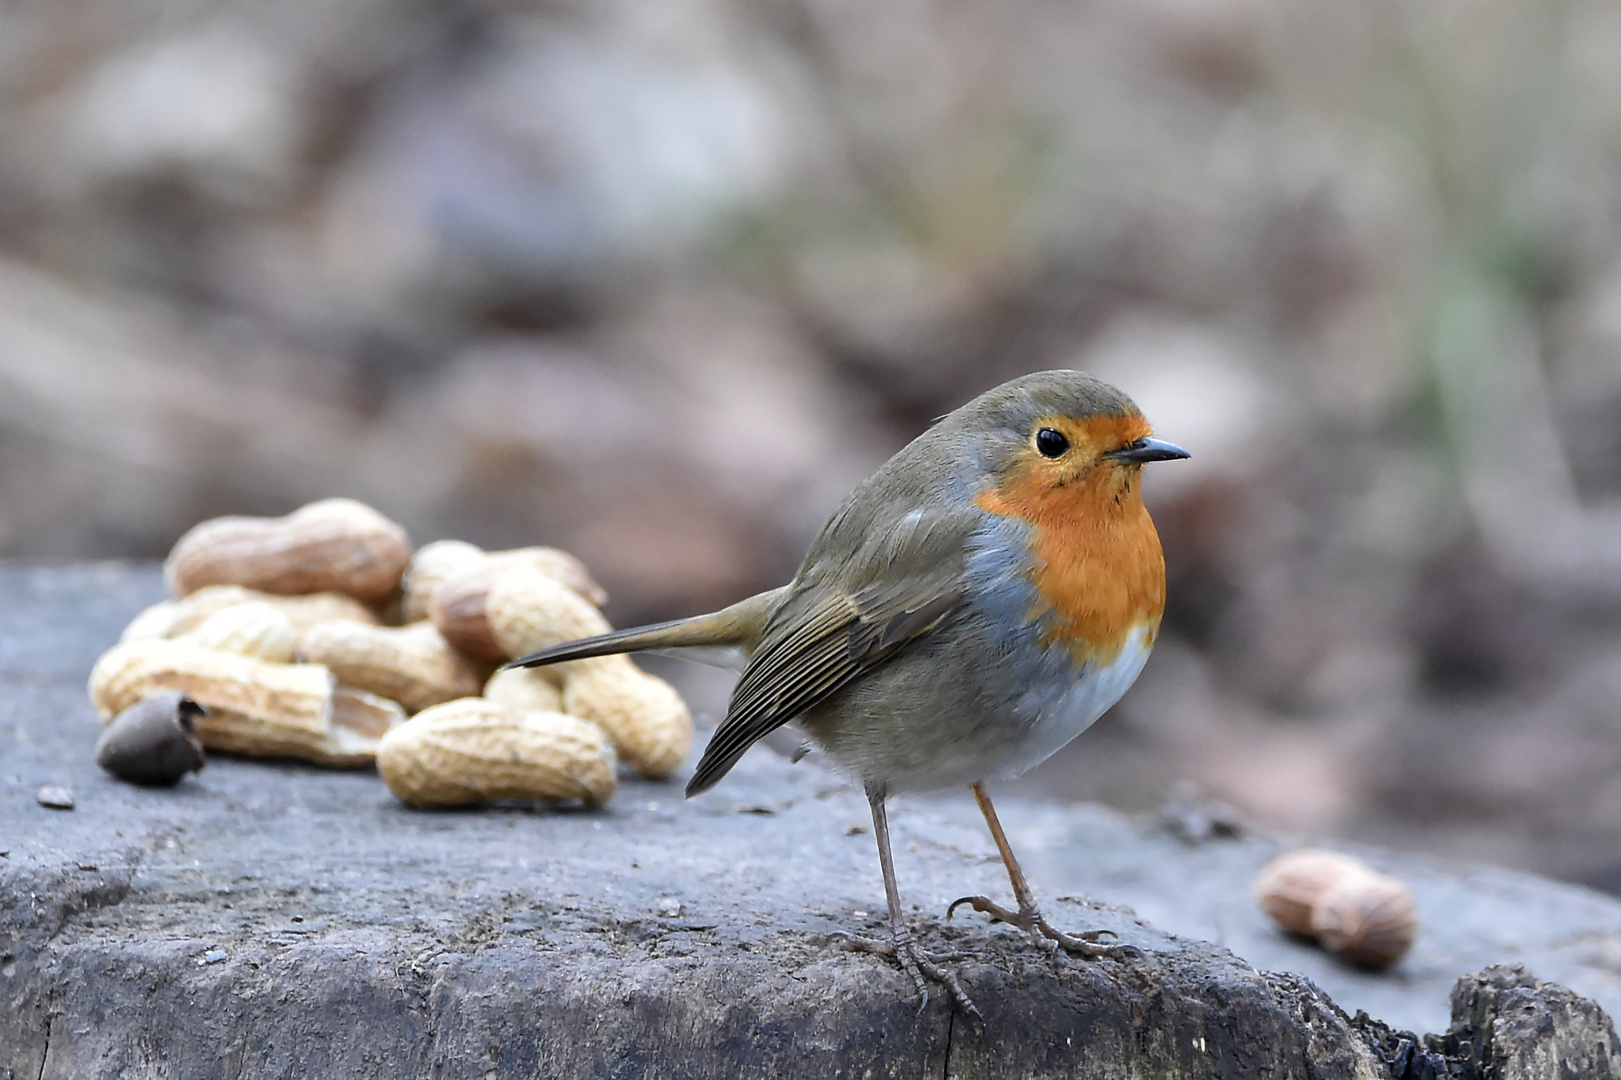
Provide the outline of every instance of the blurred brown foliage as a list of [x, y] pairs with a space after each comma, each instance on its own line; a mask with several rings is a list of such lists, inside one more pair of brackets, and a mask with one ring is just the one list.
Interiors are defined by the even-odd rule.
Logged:
[[1195, 461], [1156, 471], [1149, 485], [1172, 573], [1168, 634], [1141, 684], [1112, 716], [1025, 782], [1048, 792], [1150, 808], [1185, 777], [1267, 825], [1484, 857], [1621, 889], [1621, 8], [1606, 0], [1291, 3], [1286, 0], [766, 0], [221, 3], [217, 0], [17, 0], [0, 14], [0, 552], [29, 557], [159, 556], [188, 524], [215, 513], [277, 513], [330, 493], [370, 500], [424, 540], [457, 535], [488, 546], [555, 543], [585, 556], [611, 591], [616, 622], [683, 614], [782, 580], [842, 493], [934, 416], [1017, 372], [1083, 366], [1123, 386]]

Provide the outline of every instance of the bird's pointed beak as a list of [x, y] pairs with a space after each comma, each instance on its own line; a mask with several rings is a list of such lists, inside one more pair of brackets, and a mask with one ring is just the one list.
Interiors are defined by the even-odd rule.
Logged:
[[1119, 463], [1141, 463], [1170, 460], [1186, 459], [1191, 456], [1189, 452], [1171, 443], [1153, 437], [1144, 437], [1118, 450], [1102, 455]]

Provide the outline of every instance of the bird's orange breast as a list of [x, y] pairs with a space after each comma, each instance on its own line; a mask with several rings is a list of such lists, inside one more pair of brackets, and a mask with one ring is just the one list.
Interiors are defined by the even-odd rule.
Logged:
[[1101, 463], [1066, 484], [1054, 484], [1034, 460], [1014, 467], [997, 487], [979, 494], [975, 503], [992, 514], [1016, 517], [1033, 525], [1029, 577], [1045, 605], [1030, 613], [1032, 620], [1044, 623], [1043, 644], [1068, 646], [1074, 662], [1107, 664], [1116, 658], [1134, 631], [1143, 628], [1145, 646], [1154, 643], [1165, 602], [1164, 560], [1159, 538], [1140, 496], [1140, 469]]

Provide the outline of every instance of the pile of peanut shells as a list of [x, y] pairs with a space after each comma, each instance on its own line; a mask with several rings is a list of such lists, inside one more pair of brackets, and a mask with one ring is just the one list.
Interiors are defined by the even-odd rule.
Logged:
[[[178, 726], [152, 723], [155, 712], [173, 713], [187, 699], [204, 707], [181, 715], [186, 734], [212, 749], [259, 757], [293, 757], [332, 767], [375, 765], [391, 792], [416, 806], [469, 805], [499, 799], [608, 801], [620, 762], [650, 778], [669, 776], [691, 746], [691, 713], [673, 687], [618, 655], [531, 669], [499, 670], [501, 664], [540, 648], [611, 629], [598, 608], [605, 596], [578, 558], [543, 546], [491, 553], [457, 539], [434, 542], [414, 551], [403, 528], [354, 499], [333, 498], [312, 503], [282, 518], [223, 517], [198, 524], [178, 541], [165, 563], [165, 579], [174, 597], [142, 612], [95, 665], [88, 684], [91, 702], [109, 724], [142, 723], [159, 738]], [[137, 748], [145, 736], [137, 732], [121, 741]]]

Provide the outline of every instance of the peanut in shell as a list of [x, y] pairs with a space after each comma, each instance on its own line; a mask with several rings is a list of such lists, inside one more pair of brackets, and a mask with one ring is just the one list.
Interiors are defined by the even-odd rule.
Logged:
[[622, 761], [646, 777], [660, 779], [670, 775], [681, 765], [692, 744], [692, 717], [683, 699], [667, 682], [636, 667], [627, 656], [616, 655], [571, 662], [564, 676], [563, 697], [564, 712], [599, 725], [610, 736]]
[[1311, 910], [1326, 891], [1338, 881], [1367, 869], [1365, 864], [1349, 855], [1323, 849], [1301, 849], [1282, 855], [1266, 864], [1255, 879], [1252, 888], [1262, 906], [1280, 926], [1292, 934], [1311, 935]]
[[[505, 658], [515, 659], [537, 650], [564, 642], [608, 632], [612, 627], [599, 610], [585, 598], [533, 566], [518, 564], [502, 568], [492, 576], [483, 606], [491, 636]], [[566, 675], [568, 665], [558, 666]]]
[[365, 690], [397, 702], [411, 713], [448, 701], [479, 694], [487, 667], [479, 668], [450, 646], [432, 625], [424, 622], [398, 628], [372, 626], [348, 620], [335, 620], [316, 624], [304, 633], [297, 651], [304, 660], [329, 667], [341, 683]]
[[291, 663], [295, 656], [300, 638], [300, 632], [286, 613], [274, 605], [261, 601], [247, 601], [217, 611], [194, 629], [178, 637], [205, 647], [252, 657], [276, 663]]
[[[627, 656], [615, 655], [553, 664], [547, 669], [562, 674], [564, 711], [600, 725], [611, 737], [622, 761], [647, 777], [663, 778], [677, 769], [691, 746], [692, 728], [690, 712], [677, 692], [665, 682], [640, 670]], [[557, 644], [607, 632], [612, 628], [598, 610], [578, 594], [529, 567], [512, 566], [497, 574], [488, 594], [487, 613], [491, 630], [505, 654], [514, 658]]]
[[351, 499], [333, 498], [311, 503], [281, 518], [223, 517], [199, 523], [178, 540], [165, 563], [165, 577], [174, 595], [182, 597], [210, 584], [237, 584], [276, 594], [306, 594], [334, 590], [367, 602], [381, 602], [397, 589], [412, 552], [405, 530], [370, 507]]
[[612, 744], [598, 727], [563, 713], [519, 711], [479, 698], [468, 698], [433, 706], [385, 735], [378, 747], [377, 766], [386, 786], [403, 801], [417, 807], [466, 806], [499, 799], [536, 800], [583, 799], [588, 805], [601, 806], [611, 797], [615, 784], [616, 758]]
[[1376, 970], [1392, 965], [1409, 951], [1415, 939], [1417, 928], [1416, 908], [1411, 893], [1401, 881], [1387, 875], [1370, 872], [1348, 877], [1337, 882], [1320, 897], [1312, 912], [1312, 934], [1325, 949], [1356, 966]]
[[447, 539], [432, 542], [417, 549], [411, 559], [402, 582], [402, 614], [407, 623], [430, 619], [430, 605], [435, 591], [448, 579], [483, 564], [489, 556], [484, 550], [466, 541]]
[[185, 640], [140, 640], [117, 644], [99, 659], [89, 678], [89, 698], [105, 722], [144, 698], [170, 690], [181, 691], [209, 710], [195, 721], [196, 734], [209, 749], [267, 757], [295, 757], [325, 765], [349, 767], [371, 763], [378, 739], [333, 721], [336, 681], [328, 668], [311, 664], [279, 664], [212, 649]]
[[484, 560], [447, 577], [436, 589], [429, 604], [430, 617], [448, 640], [470, 655], [494, 659], [511, 659], [489, 616], [489, 595], [499, 580], [510, 578], [517, 581], [544, 578], [579, 598], [587, 609], [595, 610], [606, 597], [578, 559], [555, 548], [530, 547], [487, 554]]
[[1416, 908], [1410, 891], [1399, 879], [1380, 873], [1353, 856], [1321, 849], [1302, 849], [1279, 856], [1267, 864], [1255, 879], [1254, 890], [1264, 909], [1287, 931], [1313, 938], [1325, 949], [1355, 966], [1378, 970], [1396, 962], [1410, 950], [1417, 933]]
[[608, 599], [606, 592], [594, 578], [581, 560], [572, 554], [559, 548], [543, 546], [530, 546], [488, 553], [490, 562], [498, 571], [510, 566], [521, 565], [531, 566], [588, 600], [594, 606], [600, 608]]
[[265, 603], [286, 614], [296, 629], [302, 631], [318, 622], [341, 618], [374, 624], [380, 620], [373, 609], [350, 596], [331, 591], [297, 596], [284, 596], [236, 585], [213, 585], [204, 587], [180, 599], [159, 602], [144, 610], [125, 629], [119, 641], [153, 638], [174, 638], [190, 632], [220, 611], [245, 603]]

